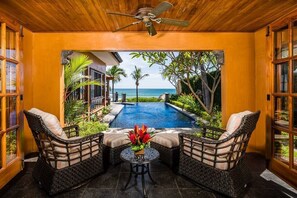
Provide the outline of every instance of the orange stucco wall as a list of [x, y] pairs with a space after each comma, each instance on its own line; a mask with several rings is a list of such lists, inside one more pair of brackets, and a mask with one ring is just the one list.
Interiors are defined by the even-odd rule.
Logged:
[[[260, 65], [255, 63], [255, 44], [258, 50], [261, 50], [261, 46], [256, 45], [255, 38], [261, 40], [257, 33], [164, 33], [160, 32], [156, 37], [149, 37], [146, 32], [92, 33], [36, 33], [32, 34], [26, 30], [24, 40], [29, 39], [32, 46], [24, 48], [24, 53], [30, 50], [31, 58], [29, 62], [30, 66], [25, 66], [25, 108], [37, 107], [54, 114], [63, 121], [63, 112], [62, 97], [63, 83], [61, 61], [61, 50], [91, 50], [122, 51], [145, 50], [224, 50], [225, 54], [225, 64], [222, 69], [222, 95], [223, 121], [225, 124], [231, 113], [249, 109], [253, 111], [257, 108], [255, 96], [262, 90], [255, 91], [256, 76], [255, 64]], [[254, 139], [250, 145], [251, 149], [263, 153], [262, 146]], [[256, 133], [262, 133], [263, 127], [258, 127]]]
[[264, 28], [259, 30], [254, 33], [255, 37], [255, 75], [254, 73], [255, 81], [255, 108], [261, 111], [261, 115], [259, 119], [255, 133], [252, 135], [249, 146], [249, 150], [259, 152], [266, 155], [266, 157], [270, 157], [269, 156], [270, 147], [266, 150], [267, 134], [269, 130], [267, 124], [270, 119], [270, 101], [267, 101], [267, 96], [270, 92], [270, 72], [269, 68], [271, 57], [270, 43], [271, 39], [270, 36], [266, 36], [266, 28]]

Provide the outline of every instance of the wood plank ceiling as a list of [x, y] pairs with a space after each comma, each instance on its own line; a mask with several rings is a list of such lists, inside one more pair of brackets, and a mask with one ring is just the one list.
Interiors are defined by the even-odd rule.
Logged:
[[[93, 31], [111, 31], [131, 23], [136, 19], [123, 16], [106, 15], [106, 11], [113, 11], [131, 14], [135, 14], [139, 8], [146, 7], [155, 7], [163, 0], [0, 0], [0, 12], [15, 19], [27, 28], [34, 32], [50, 32]], [[191, 24], [187, 27], [181, 27], [159, 24], [155, 25], [156, 30], [161, 31], [215, 32], [252, 32], [297, 9], [297, 0], [167, 0], [175, 6], [164, 13], [159, 17], [178, 19], [181, 20], [188, 20]], [[144, 23], [141, 23], [125, 29], [122, 31], [145, 31]]]

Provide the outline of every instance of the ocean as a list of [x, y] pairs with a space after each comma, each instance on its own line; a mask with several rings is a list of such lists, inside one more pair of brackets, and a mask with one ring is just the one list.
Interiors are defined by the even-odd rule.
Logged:
[[[173, 94], [177, 94], [176, 93], [175, 89], [146, 89], [140, 88], [138, 91], [138, 96], [141, 97], [154, 97], [158, 98], [161, 95], [165, 93]], [[121, 98], [123, 93], [126, 93], [126, 97], [129, 98], [137, 97], [136, 96], [136, 89], [131, 88], [127, 89], [122, 89], [117, 88], [115, 89], [115, 93], [118, 92], [119, 96], [119, 98]], [[110, 92], [111, 94], [111, 91]]]

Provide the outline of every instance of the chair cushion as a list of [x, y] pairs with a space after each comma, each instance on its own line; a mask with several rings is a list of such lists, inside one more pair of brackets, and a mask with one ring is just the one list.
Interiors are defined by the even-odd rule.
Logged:
[[[56, 158], [59, 160], [56, 167], [57, 169], [61, 169], [69, 166], [69, 162], [70, 162], [70, 165], [73, 165], [80, 162], [80, 153], [79, 148], [72, 148], [70, 152], [69, 159], [70, 159], [68, 163], [68, 158], [67, 156], [63, 156]], [[82, 161], [87, 159], [91, 157], [91, 152], [93, 156], [99, 153], [98, 146], [98, 142], [97, 144], [93, 143], [92, 146], [92, 148], [88, 145], [83, 146], [81, 153], [82, 153]], [[54, 161], [51, 161], [51, 164], [54, 168], [55, 166], [55, 165]]]
[[[184, 147], [184, 154], [193, 158], [203, 163], [208, 165], [222, 170], [226, 170], [228, 169], [228, 165], [227, 158], [225, 157], [219, 157], [217, 156], [215, 161], [215, 156], [213, 147], [209, 145], [205, 145], [202, 158], [202, 148], [200, 144], [196, 144], [194, 143], [191, 147], [190, 142], [185, 142]], [[234, 166], [234, 162], [231, 162], [230, 164], [230, 168], [233, 168]]]
[[128, 134], [126, 133], [104, 133], [104, 135], [103, 144], [109, 147], [113, 148], [124, 145], [130, 143], [130, 141], [128, 137]]
[[[234, 132], [235, 132], [240, 125], [243, 117], [253, 112], [249, 111], [243, 111], [245, 112], [236, 113], [231, 115], [228, 121], [226, 129], [226, 132], [225, 132], [220, 136], [219, 140], [222, 140], [227, 138]], [[217, 154], [220, 155], [224, 154], [224, 153], [226, 154], [222, 156], [225, 157], [226, 157], [231, 148], [231, 145], [234, 141], [234, 138], [231, 139], [218, 145], [218, 147], [224, 147], [222, 148], [217, 150]], [[236, 150], [238, 149], [239, 145], [235, 145], [237, 146], [233, 149]], [[238, 139], [241, 140], [241, 138]], [[230, 146], [228, 146], [229, 144]]]
[[152, 142], [158, 143], [159, 144], [168, 148], [171, 148], [179, 146], [179, 140], [178, 133], [164, 133], [160, 132], [162, 133], [158, 133], [152, 138]]
[[251, 114], [249, 113], [253, 113], [250, 111], [242, 111], [244, 112], [235, 113], [231, 115], [227, 123], [226, 130], [229, 134], [231, 134], [240, 126], [242, 118], [246, 115]]
[[68, 139], [67, 136], [63, 130], [57, 117], [52, 114], [44, 112], [36, 108], [33, 108], [29, 110], [29, 112], [37, 115], [41, 116], [42, 119], [47, 128], [54, 134], [60, 138], [67, 139]]

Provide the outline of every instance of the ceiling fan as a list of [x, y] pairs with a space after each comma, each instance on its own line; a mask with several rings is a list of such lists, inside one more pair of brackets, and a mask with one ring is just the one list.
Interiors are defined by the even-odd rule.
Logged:
[[156, 35], [157, 33], [154, 27], [153, 22], [166, 24], [170, 25], [181, 26], [185, 27], [189, 25], [189, 21], [178, 20], [167, 18], [157, 18], [158, 16], [172, 7], [174, 6], [170, 3], [165, 1], [161, 3], [156, 7], [154, 8], [148, 7], [140, 8], [136, 14], [135, 15], [127, 14], [116, 12], [107, 12], [107, 14], [131, 17], [138, 20], [130, 24], [117, 29], [112, 32], [116, 32], [128, 27], [138, 24], [142, 22], [144, 23], [146, 28], [147, 28], [149, 35], [152, 36]]

